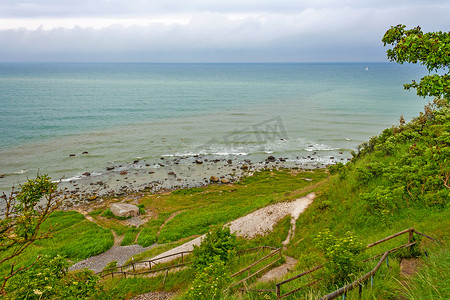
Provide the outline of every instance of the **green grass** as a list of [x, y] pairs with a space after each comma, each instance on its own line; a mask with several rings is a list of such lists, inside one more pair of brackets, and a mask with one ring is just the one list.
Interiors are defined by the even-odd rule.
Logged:
[[408, 286], [401, 286], [400, 291], [407, 296], [407, 298], [412, 300], [427, 299], [448, 299], [450, 292], [450, 272], [450, 257], [447, 246], [441, 246], [437, 247], [434, 247], [428, 251], [429, 257], [425, 257], [423, 260], [423, 265], [419, 269], [417, 274], [410, 281]]
[[[26, 249], [26, 251], [12, 260], [18, 264], [26, 266], [32, 263], [38, 255], [47, 254], [51, 256], [55, 256], [59, 254], [74, 262], [102, 253], [111, 247], [114, 242], [113, 235], [109, 230], [102, 228], [95, 224], [86, 220], [82, 214], [72, 211], [67, 212], [61, 211], [55, 211], [42, 226], [42, 231], [51, 228], [53, 237], [49, 239], [39, 240]], [[10, 267], [9, 263], [2, 264], [0, 272], [3, 273]], [[2, 253], [0, 257], [8, 254]]]
[[181, 271], [173, 273], [169, 273], [163, 286], [164, 276], [163, 272], [156, 277], [146, 278], [148, 277], [140, 277], [115, 279], [104, 281], [104, 292], [97, 296], [96, 299], [102, 300], [119, 299], [129, 299], [137, 295], [153, 291], [178, 291], [180, 288], [185, 286], [187, 281], [192, 277], [192, 272], [189, 268]]
[[126, 220], [131, 218], [131, 216], [123, 217], [114, 215], [114, 214], [110, 209], [106, 209], [102, 214], [101, 212], [101, 216], [109, 219], [114, 218], [112, 219], [122, 220]]
[[179, 246], [193, 239], [195, 237], [190, 237], [192, 238], [188, 238], [182, 239], [178, 241], [160, 245], [155, 246], [148, 250], [135, 255], [131, 258], [127, 260], [126, 264], [130, 263], [133, 261], [140, 261], [155, 257], [156, 256], [162, 253]]
[[125, 233], [124, 237], [120, 245], [123, 246], [130, 245], [134, 244], [137, 236], [140, 232], [141, 230], [137, 228], [129, 228]]
[[[307, 188], [302, 195], [300, 191], [325, 179], [327, 175], [324, 171], [312, 172], [303, 172], [277, 171], [261, 171], [252, 176], [230, 186], [214, 185], [203, 188], [189, 189], [182, 192], [176, 191], [166, 195], [149, 195], [141, 200], [146, 208], [157, 213], [169, 213], [180, 212], [162, 228], [157, 242], [165, 243], [194, 235], [205, 234], [211, 226], [224, 224], [265, 206], [282, 201], [292, 200], [305, 194], [312, 190]], [[305, 176], [314, 180], [311, 182], [304, 180]]]

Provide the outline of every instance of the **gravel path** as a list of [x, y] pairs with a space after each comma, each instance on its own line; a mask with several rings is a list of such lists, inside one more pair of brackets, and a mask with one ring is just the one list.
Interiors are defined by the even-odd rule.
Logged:
[[89, 258], [79, 262], [71, 266], [68, 270], [77, 270], [87, 268], [95, 272], [99, 272], [103, 270], [109, 262], [116, 260], [118, 266], [124, 265], [127, 260], [132, 256], [147, 250], [155, 246], [143, 247], [139, 245], [135, 245], [123, 246], [115, 245], [105, 252], [96, 256], [93, 256]]
[[142, 294], [132, 298], [131, 300], [162, 300], [171, 299], [174, 295], [174, 293], [166, 292], [149, 292], [151, 293]]

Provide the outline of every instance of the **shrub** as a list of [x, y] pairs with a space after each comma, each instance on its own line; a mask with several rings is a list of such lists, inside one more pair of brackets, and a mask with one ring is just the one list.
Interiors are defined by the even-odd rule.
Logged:
[[30, 266], [27, 270], [16, 275], [9, 281], [6, 288], [8, 292], [5, 299], [87, 299], [92, 297], [97, 291], [97, 285], [98, 277], [91, 272], [86, 270], [75, 273], [67, 273], [67, 269], [69, 265], [68, 260], [59, 255], [52, 258], [48, 256], [43, 256], [34, 264]]
[[102, 271], [103, 271], [115, 268], [117, 267], [117, 260], [112, 260], [114, 261], [111, 261], [104, 267]]
[[203, 299], [207, 300], [214, 299], [218, 299], [222, 298], [222, 290], [229, 284], [231, 280], [224, 262], [218, 258], [220, 256], [215, 256], [212, 262], [208, 265], [203, 267], [200, 272], [197, 272], [196, 276], [186, 294], [184, 299], [193, 299], [198, 300]]
[[364, 244], [351, 232], [346, 232], [344, 237], [338, 238], [332, 235], [329, 229], [326, 230], [318, 234], [315, 240], [317, 245], [322, 251], [324, 256], [327, 260], [325, 267], [326, 276], [332, 285], [335, 284], [341, 285], [349, 281], [350, 277], [354, 275], [358, 271], [361, 266], [361, 262], [358, 255], [364, 251]]
[[223, 262], [229, 261], [235, 254], [235, 249], [237, 244], [236, 235], [231, 233], [229, 227], [220, 227], [220, 226], [212, 229], [205, 237], [199, 247], [194, 245], [193, 256], [194, 256], [193, 267], [196, 269], [201, 269], [207, 266], [218, 259]]

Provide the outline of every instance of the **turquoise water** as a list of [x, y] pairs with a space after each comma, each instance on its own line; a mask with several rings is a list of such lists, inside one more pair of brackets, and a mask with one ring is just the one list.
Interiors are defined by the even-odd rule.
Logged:
[[402, 84], [425, 76], [425, 70], [416, 66], [403, 66], [387, 63], [367, 64], [121, 64], [1, 63], [0, 68], [0, 173], [7, 177], [0, 179], [0, 191], [7, 190], [13, 184], [34, 176], [37, 172], [48, 173], [54, 178], [77, 176], [86, 171], [102, 173], [106, 166], [130, 162], [138, 157], [153, 162], [162, 156], [169, 157], [200, 155], [215, 157], [261, 160], [270, 155], [301, 161], [306, 154], [314, 150], [325, 164], [328, 158], [343, 152], [343, 158], [358, 145], [385, 128], [397, 123], [401, 114], [407, 119], [418, 114], [426, 102], [411, 91], [404, 91]]

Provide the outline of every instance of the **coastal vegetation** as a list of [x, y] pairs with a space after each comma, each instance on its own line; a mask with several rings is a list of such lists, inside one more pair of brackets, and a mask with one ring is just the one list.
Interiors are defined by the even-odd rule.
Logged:
[[[1, 253], [2, 262], [14, 262], [23, 272], [9, 278], [11, 265], [2, 264], [0, 272], [5, 275], [4, 297], [20, 299], [84, 298], [107, 299], [127, 299], [146, 292], [169, 292], [178, 299], [275, 299], [274, 288], [276, 283], [317, 266], [324, 267], [297, 281], [286, 284], [284, 288], [292, 290], [311, 281], [316, 284], [292, 295], [287, 299], [315, 299], [354, 280], [374, 267], [374, 261], [368, 259], [400, 245], [398, 238], [369, 248], [365, 246], [404, 229], [413, 228], [436, 239], [437, 243], [425, 238], [413, 236], [415, 244], [390, 255], [389, 265], [380, 269], [371, 283], [367, 283], [362, 292], [363, 299], [446, 299], [450, 298], [449, 254], [448, 250], [450, 219], [450, 112], [448, 75], [435, 74], [423, 78], [420, 83], [406, 84], [406, 88], [416, 88], [419, 96], [435, 96], [435, 100], [426, 105], [423, 113], [407, 123], [401, 116], [398, 125], [388, 128], [359, 147], [349, 163], [329, 166], [327, 170], [310, 171], [274, 169], [255, 172], [232, 184], [213, 184], [208, 186], [141, 195], [139, 202], [141, 211], [151, 217], [140, 227], [128, 226], [126, 221], [111, 216], [106, 206], [94, 209], [88, 214], [94, 222], [89, 221], [80, 213], [73, 211], [55, 211], [48, 215], [33, 232], [51, 232], [52, 238], [34, 240], [17, 255], [12, 255], [14, 244]], [[154, 276], [129, 278], [100, 278], [87, 271], [75, 273], [67, 272], [68, 261], [74, 262], [108, 250], [114, 243], [113, 231], [116, 236], [123, 236], [122, 245], [139, 244], [143, 246], [156, 245], [149, 250], [133, 257], [133, 261], [145, 260], [206, 233], [204, 240], [191, 256], [192, 266], [169, 274], [163, 272]], [[447, 70], [449, 63], [449, 42], [447, 33], [422, 33], [419, 27], [408, 31], [400, 24], [388, 30], [383, 40], [384, 44], [394, 45], [394, 49], [388, 51], [388, 57], [397, 62], [423, 63], [430, 71]], [[311, 192], [317, 193], [314, 201], [296, 221], [296, 231], [288, 244], [282, 245], [289, 233], [291, 218], [287, 216], [278, 222], [272, 232], [249, 239], [234, 236], [223, 224], [270, 204], [294, 200]], [[237, 255], [239, 251], [262, 245], [283, 248], [282, 255], [298, 261], [288, 274], [265, 282], [254, 279], [246, 280], [246, 288], [259, 289], [259, 293], [237, 293], [237, 288], [225, 290], [233, 280], [231, 275], [261, 258], [262, 253]], [[18, 226], [24, 230], [2, 236], [2, 243], [27, 231], [29, 227]], [[412, 263], [413, 273], [405, 276], [404, 261]], [[348, 299], [356, 299], [360, 296], [357, 289], [347, 293]], [[14, 215], [2, 227], [14, 222]], [[30, 203], [38, 203], [34, 195]], [[29, 191], [24, 189], [18, 196]]]

